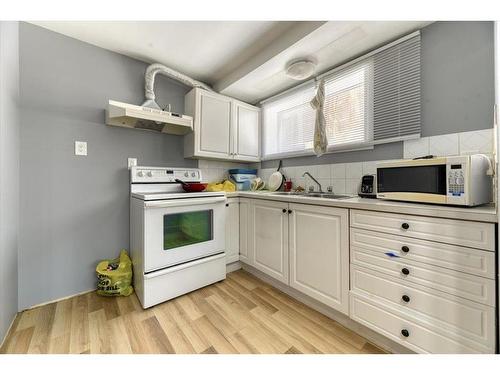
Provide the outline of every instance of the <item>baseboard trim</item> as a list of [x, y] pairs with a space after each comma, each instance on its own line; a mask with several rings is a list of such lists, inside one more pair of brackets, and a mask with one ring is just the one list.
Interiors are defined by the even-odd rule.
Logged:
[[351, 319], [350, 317], [331, 308], [294, 289], [289, 286], [278, 281], [249, 265], [242, 263], [242, 269], [246, 271], [308, 306], [334, 320], [345, 327], [365, 338], [375, 345], [391, 353], [398, 354], [414, 354], [414, 352], [399, 344]]
[[38, 304], [21, 310], [21, 312], [45, 306], [50, 304], [59, 302], [65, 300], [92, 292], [98, 290], [96, 288], [92, 289], [91, 289], [81, 292], [71, 295], [63, 297], [49, 301]]
[[242, 265], [240, 261], [236, 261], [232, 263], [226, 265], [226, 272], [228, 273], [233, 272], [242, 268]]

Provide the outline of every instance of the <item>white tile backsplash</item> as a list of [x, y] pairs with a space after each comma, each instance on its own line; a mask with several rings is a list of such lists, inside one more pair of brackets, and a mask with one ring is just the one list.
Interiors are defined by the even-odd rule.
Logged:
[[345, 179], [346, 177], [346, 165], [344, 164], [338, 163], [340, 164], [332, 164], [331, 167], [331, 178], [334, 179]]
[[350, 163], [346, 164], [346, 179], [361, 179], [361, 178], [363, 174], [363, 164], [364, 163], [361, 162], [357, 163]]
[[345, 194], [346, 192], [346, 180], [344, 179], [332, 179], [332, 183], [333, 191], [335, 194]]
[[429, 137], [423, 137], [421, 138], [404, 141], [404, 159], [412, 159], [416, 157], [420, 157], [425, 156], [430, 154]]
[[493, 129], [486, 129], [484, 130], [475, 131], [467, 132], [463, 132], [458, 134], [459, 137], [460, 153], [462, 155], [477, 153], [482, 153], [493, 154], [493, 140], [494, 138]]
[[356, 178], [357, 179], [349, 179], [351, 178], [344, 180], [346, 181], [345, 186], [345, 193], [347, 194], [356, 195], [359, 191], [360, 186], [361, 184], [361, 180]]
[[459, 136], [457, 132], [453, 134], [449, 134], [434, 136], [429, 137], [429, 154], [437, 156], [452, 156], [459, 155]]
[[[326, 164], [303, 166], [284, 167], [282, 171], [286, 177], [292, 180], [293, 187], [301, 186], [307, 189], [310, 185], [317, 189], [316, 184], [308, 177], [302, 178], [303, 172], [308, 172], [321, 183], [323, 190], [327, 190], [328, 186], [332, 186], [335, 193], [356, 195], [359, 190], [362, 176], [366, 174], [375, 174], [377, 163], [385, 160], [363, 162]], [[476, 153], [493, 154], [493, 129], [476, 131], [433, 136], [404, 141], [404, 158], [413, 158], [430, 154], [441, 156]], [[223, 174], [230, 168], [238, 168], [238, 163], [210, 161], [200, 161], [200, 168], [207, 168], [209, 177], [215, 179], [221, 179]], [[272, 173], [276, 171], [276, 167], [271, 168], [259, 169], [258, 174], [266, 183]], [[244, 168], [248, 168], [248, 165], [240, 165]]]
[[363, 175], [372, 174], [376, 174], [376, 161], [371, 161], [369, 162], [363, 162], [362, 169]]
[[317, 166], [317, 177], [313, 175], [316, 178], [322, 179], [326, 179], [330, 180], [331, 178], [331, 169], [330, 164], [323, 164]]

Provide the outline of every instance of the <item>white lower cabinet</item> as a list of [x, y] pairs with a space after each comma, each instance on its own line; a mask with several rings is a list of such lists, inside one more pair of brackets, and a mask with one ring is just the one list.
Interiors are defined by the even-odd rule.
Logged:
[[432, 328], [417, 324], [406, 319], [395, 310], [375, 299], [356, 294], [351, 294], [350, 305], [350, 315], [353, 319], [377, 332], [378, 332], [418, 353], [433, 353], [450, 354], [473, 353], [480, 353], [483, 351], [472, 348], [457, 340], [443, 335]]
[[239, 209], [239, 259], [275, 279], [339, 312], [404, 346], [418, 353], [495, 353], [497, 338], [495, 310], [497, 305], [496, 295], [494, 255], [495, 241], [492, 237], [492, 224], [387, 213], [283, 202], [271, 200], [240, 198]]
[[232, 263], [239, 260], [239, 249], [240, 245], [239, 232], [240, 228], [239, 227], [240, 216], [239, 209], [239, 198], [228, 198], [226, 202], [226, 212], [225, 241], [226, 247], [225, 251], [226, 255], [226, 264]]
[[240, 199], [240, 261], [250, 265], [279, 281], [286, 284], [318, 301], [348, 315], [349, 267], [349, 219], [348, 210], [337, 208], [254, 199]]
[[288, 249], [288, 203], [260, 200], [253, 200], [250, 206], [249, 221], [249, 246], [250, 252], [253, 256], [252, 265], [259, 270], [288, 285], [289, 264]]
[[244, 263], [251, 265], [253, 264], [253, 257], [249, 252], [249, 219], [250, 207], [251, 203], [250, 199], [240, 198], [239, 209], [239, 260]]
[[350, 210], [350, 317], [364, 325], [419, 353], [495, 353], [497, 337], [495, 312], [497, 303], [496, 294], [494, 255], [495, 244], [493, 224], [427, 217], [356, 210]]
[[319, 301], [343, 313], [348, 314], [349, 264], [348, 241], [349, 232], [348, 223], [348, 209], [314, 206], [299, 204], [290, 204], [289, 229], [290, 263], [290, 286]]
[[[434, 332], [466, 347], [473, 351], [494, 353], [495, 347], [495, 308], [471, 301], [409, 282], [400, 280], [367, 268], [353, 265], [351, 269], [351, 292], [355, 298], [360, 297], [371, 298], [390, 309], [404, 321], [413, 323], [421, 327], [426, 327]], [[408, 337], [400, 335], [400, 339], [408, 341], [414, 332], [408, 330]], [[438, 348], [440, 354], [449, 351], [446, 347]], [[427, 346], [422, 343], [419, 348], [423, 351], [428, 351]], [[359, 319], [354, 310], [353, 317]]]

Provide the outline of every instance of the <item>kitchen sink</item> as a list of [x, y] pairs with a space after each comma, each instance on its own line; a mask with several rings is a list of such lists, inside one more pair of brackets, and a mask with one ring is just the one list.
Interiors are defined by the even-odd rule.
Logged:
[[278, 195], [290, 195], [303, 196], [307, 194], [304, 192], [274, 192], [271, 194]]
[[346, 195], [340, 195], [332, 193], [324, 193], [314, 192], [310, 193], [302, 192], [275, 192], [271, 194], [278, 195], [299, 196], [308, 197], [312, 197], [332, 199], [347, 199], [352, 198], [352, 196]]
[[308, 197], [316, 197], [332, 199], [347, 199], [352, 198], [352, 196], [346, 195], [340, 195], [332, 193], [308, 193], [304, 195]]

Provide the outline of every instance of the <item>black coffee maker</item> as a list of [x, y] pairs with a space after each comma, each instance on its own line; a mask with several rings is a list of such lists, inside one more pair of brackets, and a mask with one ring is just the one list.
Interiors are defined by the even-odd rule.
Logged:
[[360, 192], [357, 194], [361, 197], [366, 198], [377, 198], [377, 194], [376, 175], [364, 175], [362, 178]]

